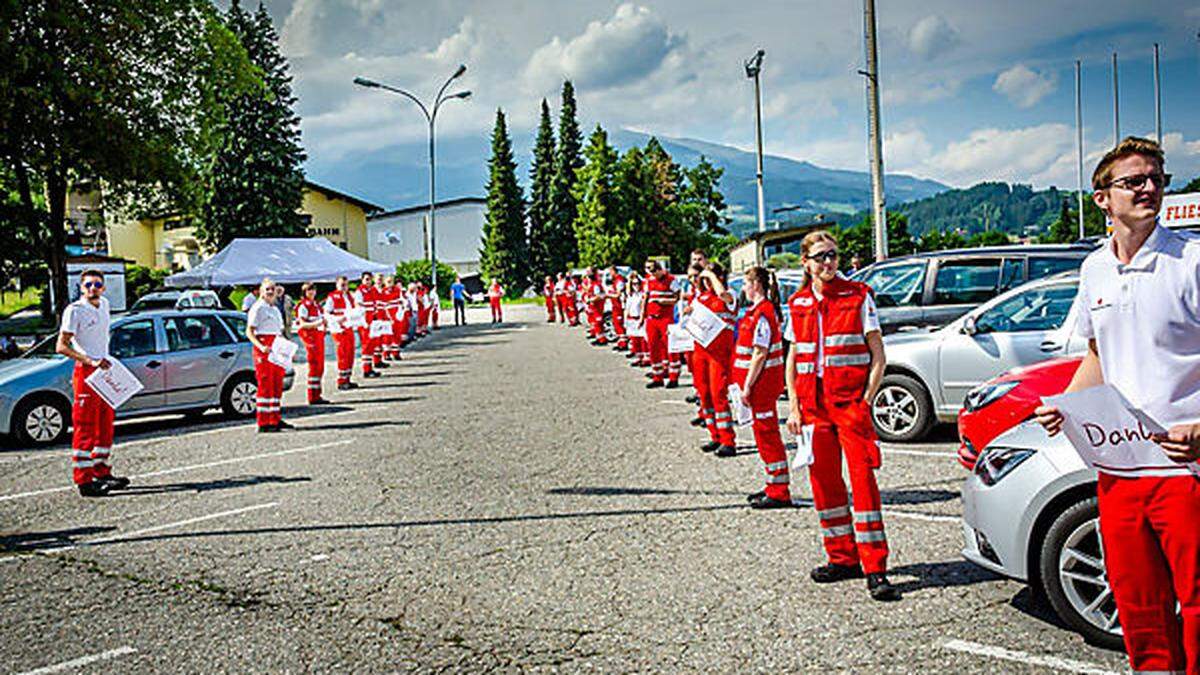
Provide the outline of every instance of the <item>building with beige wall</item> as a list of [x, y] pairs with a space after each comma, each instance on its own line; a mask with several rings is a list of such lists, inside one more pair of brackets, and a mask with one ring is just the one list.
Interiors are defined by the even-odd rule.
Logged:
[[[212, 253], [205, 251], [196, 237], [194, 219], [184, 214], [172, 214], [155, 217], [107, 224], [107, 254], [130, 260], [139, 265], [177, 270], [189, 269]], [[300, 212], [310, 236], [322, 236], [344, 249], [361, 257], [367, 257], [367, 214], [382, 211], [382, 207], [325, 186], [305, 181]]]

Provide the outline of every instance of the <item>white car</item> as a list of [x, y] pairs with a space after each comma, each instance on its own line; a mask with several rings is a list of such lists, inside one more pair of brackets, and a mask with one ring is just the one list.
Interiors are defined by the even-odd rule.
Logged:
[[1098, 526], [1097, 473], [1085, 465], [1063, 434], [1050, 438], [1038, 423], [1029, 421], [1001, 434], [985, 448], [962, 489], [964, 546], [962, 554], [972, 562], [1002, 575], [1025, 582], [1048, 601], [1061, 620], [1093, 642], [1119, 650], [1123, 640], [1116, 607], [1109, 588]]
[[972, 389], [1006, 371], [1055, 357], [1083, 353], [1087, 342], [1074, 334], [1075, 316], [1074, 301], [1078, 286], [1078, 273], [1069, 272], [1028, 283], [1000, 295], [972, 310], [940, 329], [892, 333], [884, 337], [887, 368], [878, 393], [872, 403], [873, 419], [879, 436], [886, 441], [913, 441], [924, 437], [935, 422], [954, 422], [967, 395]]

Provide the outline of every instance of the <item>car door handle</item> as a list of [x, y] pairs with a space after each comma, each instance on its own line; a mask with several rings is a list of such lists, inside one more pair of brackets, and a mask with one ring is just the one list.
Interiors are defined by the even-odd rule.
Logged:
[[226, 350], [218, 354], [219, 358], [227, 359], [235, 355], [235, 352], [230, 351]]
[[1044, 352], [1049, 352], [1058, 351], [1062, 348], [1062, 344], [1052, 340], [1044, 340], [1040, 345], [1040, 350]]
[[155, 369], [162, 365], [161, 361], [154, 360], [150, 360], [145, 364], [147, 368]]

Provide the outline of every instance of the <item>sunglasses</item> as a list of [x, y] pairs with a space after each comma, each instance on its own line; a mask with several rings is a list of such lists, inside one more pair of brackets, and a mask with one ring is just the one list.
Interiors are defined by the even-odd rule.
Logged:
[[83, 287], [88, 289], [97, 288], [102, 288], [106, 285], [101, 281], [89, 281], [82, 283]]
[[837, 260], [839, 254], [837, 250], [832, 249], [816, 254], [808, 255], [806, 259], [821, 263], [828, 263]]
[[1147, 182], [1152, 180], [1157, 189], [1165, 189], [1170, 186], [1172, 175], [1167, 173], [1159, 173], [1155, 174], [1142, 174], [1120, 177], [1109, 182], [1108, 187], [1117, 187], [1132, 191], [1139, 190], [1145, 186]]

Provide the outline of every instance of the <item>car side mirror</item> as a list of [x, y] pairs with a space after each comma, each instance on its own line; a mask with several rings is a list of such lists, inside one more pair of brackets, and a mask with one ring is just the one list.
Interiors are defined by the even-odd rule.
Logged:
[[973, 336], [979, 332], [975, 317], [967, 317], [962, 325], [961, 332], [966, 335]]

